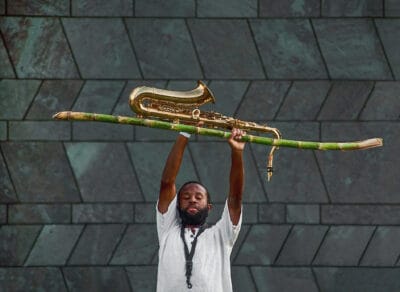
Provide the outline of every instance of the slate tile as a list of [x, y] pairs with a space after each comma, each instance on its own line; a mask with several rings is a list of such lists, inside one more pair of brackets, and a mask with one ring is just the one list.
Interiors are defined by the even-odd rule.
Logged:
[[89, 292], [110, 291], [114, 291], [127, 292], [131, 291], [129, 285], [127, 277], [123, 267], [66, 267], [62, 269], [69, 292], [85, 291]]
[[364, 104], [373, 88], [373, 82], [363, 81], [337, 81], [339, 82], [334, 82], [325, 102], [318, 116], [318, 120], [353, 120], [357, 119], [359, 113], [362, 109]]
[[[386, 19], [384, 20], [378, 19], [375, 21], [377, 29], [389, 63], [397, 80], [400, 78], [400, 58], [398, 54], [400, 44], [399, 39], [400, 35], [399, 31], [400, 27], [400, 23], [399, 19], [393, 18], [395, 19]], [[400, 11], [400, 4], [399, 6], [399, 13]]]
[[305, 205], [293, 204], [290, 204], [286, 205], [286, 219], [288, 223], [297, 223], [312, 224], [316, 224], [320, 223], [320, 212], [319, 205], [310, 205], [312, 204]]
[[106, 204], [72, 204], [72, 222], [75, 223], [129, 223], [133, 222], [134, 213], [132, 204], [118, 203], [108, 203]]
[[46, 267], [34, 268], [27, 268], [0, 268], [0, 286], [4, 289], [3, 291], [52, 291], [67, 292], [66, 288], [61, 271], [57, 268]]
[[9, 124], [9, 140], [14, 141], [33, 141], [37, 140], [44, 141], [42, 140], [50, 141], [71, 140], [71, 125], [69, 122], [61, 121], [18, 121], [12, 122], [12, 120]]
[[232, 266], [231, 269], [232, 279], [232, 283], [233, 291], [257, 291], [254, 283], [253, 280], [249, 267], [241, 266]]
[[0, 141], [4, 141], [7, 140], [8, 134], [7, 123], [6, 121], [2, 121], [1, 123], [0, 121]]
[[400, 3], [396, 0], [384, 0], [385, 10], [384, 12], [386, 17], [393, 17], [400, 16]]
[[126, 19], [127, 27], [138, 57], [139, 62], [143, 72], [144, 78], [202, 78], [203, 74], [197, 59], [188, 29], [183, 19], [161, 19], [146, 18], [142, 19]]
[[306, 266], [310, 265], [316, 252], [317, 252], [319, 246], [328, 228], [327, 226], [317, 225], [295, 225], [291, 231], [276, 262], [277, 265], [294, 266]]
[[15, 226], [5, 225], [0, 228], [0, 266], [16, 266], [23, 265], [24, 261], [30, 250], [35, 239], [41, 228], [41, 226]]
[[129, 103], [129, 99], [132, 92], [136, 87], [143, 86], [153, 87], [161, 89], [165, 88], [166, 82], [167, 81], [161, 80], [135, 80], [131, 81], [127, 81], [127, 82], [121, 95], [114, 108], [112, 113], [113, 115], [130, 116], [136, 116], [136, 115], [130, 107]]
[[133, 139], [137, 142], [158, 142], [175, 141], [177, 136], [178, 136], [178, 132], [170, 130], [164, 130], [155, 128], [145, 127], [136, 127], [135, 130], [135, 139]]
[[0, 81], [0, 119], [9, 120], [18, 119], [22, 119], [40, 85], [40, 81], [36, 80], [10, 80], [4, 79]]
[[0, 74], [0, 78], [14, 78], [16, 77], [14, 73], [13, 69], [7, 50], [5, 46], [2, 37], [0, 40], [0, 69], [1, 67]]
[[243, 204], [243, 222], [246, 223], [258, 223], [258, 205], [256, 204]]
[[68, 204], [10, 204], [8, 211], [8, 222], [11, 224], [23, 224], [25, 223], [32, 224], [61, 223], [71, 223], [71, 206]]
[[207, 219], [207, 223], [210, 224], [214, 224], [220, 219], [224, 208], [224, 204], [222, 203], [217, 204], [213, 203], [213, 206], [209, 214], [209, 216]]
[[323, 17], [382, 17], [383, 15], [383, 0], [361, 0], [363, 1], [355, 0], [322, 0], [321, 7], [321, 12]]
[[235, 262], [235, 260], [242, 247], [243, 244], [252, 225], [244, 224], [242, 224], [238, 237], [233, 247], [231, 254], [231, 263]]
[[[170, 143], [161, 142], [163, 143], [128, 143], [128, 147], [131, 159], [132, 159], [135, 170], [146, 202], [156, 202], [159, 195], [159, 188], [164, 167], [169, 153], [173, 145]], [[190, 156], [189, 149], [186, 149], [177, 179], [176, 184], [178, 190], [185, 181], [199, 180], [196, 173], [193, 163]], [[211, 197], [214, 202], [215, 198], [211, 192]]]
[[140, 189], [126, 150], [122, 143], [66, 143], [67, 154], [79, 185], [82, 197], [85, 202], [122, 202], [141, 201], [142, 197]]
[[[254, 155], [256, 163], [270, 202], [307, 203], [309, 204], [314, 203], [328, 202], [329, 201], [322, 179], [317, 162], [312, 151], [289, 148], [280, 148], [274, 155], [274, 174], [269, 182], [266, 180], [266, 163], [269, 149], [258, 145], [250, 145]], [[278, 123], [270, 124], [269, 126], [278, 128], [282, 134], [284, 139], [315, 141], [319, 141], [319, 127], [317, 123], [302, 122], [284, 123]]]
[[5, 0], [0, 0], [0, 14], [3, 15], [5, 14], [5, 9], [6, 5]]
[[15, 0], [7, 2], [7, 15], [33, 15], [38, 16], [42, 15], [53, 16], [68, 16], [70, 9], [70, 1], [66, 0], [47, 1], [33, 0]]
[[400, 174], [398, 157], [393, 155], [400, 144], [399, 138], [397, 134], [400, 130], [399, 125], [395, 123], [381, 123], [377, 122], [359, 123], [346, 123], [322, 123], [321, 131], [322, 135], [321, 140], [326, 141], [353, 141], [376, 137], [382, 137], [386, 146], [374, 149], [369, 149], [365, 151], [352, 151], [344, 152], [338, 151], [316, 152], [318, 160], [324, 180], [332, 202], [333, 203], [398, 203], [400, 198], [396, 195], [400, 187], [400, 181], [396, 179]]
[[0, 224], [6, 224], [7, 222], [7, 205], [3, 204], [4, 205], [0, 205]]
[[112, 265], [141, 265], [150, 264], [153, 257], [158, 247], [158, 242], [156, 228], [155, 224], [135, 224], [129, 226], [112, 259], [110, 263]]
[[156, 291], [157, 266], [133, 266], [131, 267], [126, 267], [126, 272], [131, 286], [134, 291], [138, 291], [149, 292]]
[[371, 226], [331, 226], [313, 262], [313, 265], [321, 265], [350, 266], [356, 266], [372, 234], [374, 228]]
[[257, 17], [257, 8], [258, 4], [257, 1], [253, 0], [240, 1], [240, 0], [231, 1], [225, 0], [214, 1], [208, 0], [201, 0], [197, 2], [197, 17], [220, 17], [218, 18], [226, 17]]
[[110, 114], [114, 105], [115, 105], [124, 86], [124, 82], [120, 81], [87, 81], [81, 91], [72, 109], [73, 111], [94, 112], [99, 113]]
[[399, 269], [383, 268], [341, 268], [327, 267], [325, 268], [314, 268], [315, 274], [321, 290], [325, 292], [342, 291], [350, 291], [359, 292], [372, 291], [376, 292], [397, 291], [400, 289]]
[[139, 204], [135, 204], [134, 210], [134, 215], [135, 215], [134, 219], [135, 223], [156, 223], [156, 204], [152, 203], [137, 203]]
[[257, 45], [269, 78], [274, 79], [326, 79], [328, 76], [319, 51], [310, 22], [305, 19], [265, 19], [261, 20], [255, 20], [251, 21], [251, 26], [254, 32], [254, 38]]
[[83, 80], [45, 80], [42, 84], [38, 93], [29, 109], [26, 119], [33, 120], [50, 120], [55, 113], [61, 111], [65, 111], [70, 110], [83, 84]]
[[24, 17], [7, 17], [0, 20], [0, 28], [7, 46], [18, 77], [23, 78], [79, 78], [78, 72], [58, 18]]
[[332, 79], [392, 79], [391, 73], [385, 58], [380, 42], [378, 38], [372, 21], [368, 19], [314, 19], [313, 23], [320, 47]]
[[254, 277], [256, 285], [259, 291], [285, 292], [289, 291], [310, 292], [315, 291], [315, 292], [319, 291], [317, 284], [315, 282], [311, 269], [307, 268], [282, 268], [260, 267], [251, 267], [251, 271]]
[[63, 148], [60, 143], [48, 142], [44, 143], [40, 142], [11, 142], [2, 144], [2, 148], [18, 197], [21, 202], [80, 202], [79, 192], [75, 184], [70, 167]]
[[[229, 176], [231, 161], [231, 151], [227, 143], [213, 142], [202, 143], [202, 142], [190, 144], [190, 149], [201, 181], [206, 185], [210, 192], [213, 202], [225, 202], [228, 195], [229, 187]], [[245, 184], [243, 196], [243, 202], [248, 203], [265, 202], [266, 198], [261, 184], [258, 177], [257, 170], [249, 149], [245, 148], [243, 155], [245, 174]], [[207, 157], [203, 158], [205, 154]]]
[[261, 204], [257, 207], [259, 207], [259, 222], [264, 223], [284, 223], [285, 221], [285, 206], [282, 204]]
[[341, 205], [343, 204], [337, 205], [321, 205], [321, 217], [322, 223], [327, 224], [346, 224], [385, 225], [393, 225], [400, 224], [400, 206], [382, 205]]
[[140, 71], [125, 28], [122, 20], [117, 18], [108, 19], [102, 18], [64, 18], [62, 21], [67, 36], [79, 68], [82, 78], [107, 79], [126, 79], [141, 78]]
[[320, 0], [283, 0], [279, 1], [269, 0], [260, 0], [259, 5], [259, 11], [260, 17], [320, 17]]
[[71, 0], [72, 11], [72, 15], [75, 16], [133, 16], [133, 1], [129, 0], [94, 0], [96, 1], [90, 0]]
[[243, 120], [252, 121], [269, 120], [273, 119], [290, 85], [290, 82], [284, 81], [253, 81], [251, 85], [239, 107], [237, 113], [238, 118]]
[[289, 232], [290, 226], [284, 225], [269, 225], [261, 224], [259, 225], [253, 225], [250, 230], [245, 242], [243, 244], [235, 260], [235, 264], [246, 265], [269, 265], [273, 264], [284, 240]]
[[278, 120], [314, 120], [316, 117], [331, 87], [331, 83], [327, 81], [294, 81], [289, 91], [280, 108], [276, 118]]
[[135, 0], [135, 16], [138, 17], [195, 17], [195, 9], [196, 5], [194, 0], [181, 1], [177, 0], [164, 1], [162, 0]]
[[82, 234], [68, 262], [69, 265], [107, 265], [112, 255], [112, 253], [119, 241], [126, 226], [119, 224], [108, 224], [106, 225], [87, 225]]
[[0, 203], [8, 203], [17, 202], [18, 200], [10, 175], [5, 162], [4, 157], [0, 150]]
[[134, 131], [132, 125], [95, 122], [83, 122], [73, 122], [73, 141], [90, 141], [92, 140], [97, 141], [132, 141], [134, 137]]
[[386, 82], [376, 82], [374, 89], [363, 110], [360, 116], [360, 120], [397, 120], [400, 113], [400, 100], [399, 96], [400, 82], [393, 82], [390, 81]]
[[193, 38], [204, 72], [205, 77], [211, 79], [242, 79], [265, 78], [264, 74], [251, 33], [249, 26], [245, 20], [236, 20], [190, 19], [188, 22]]
[[363, 257], [360, 262], [360, 266], [394, 266], [397, 260], [400, 253], [400, 228], [397, 226], [390, 227], [384, 226], [379, 226], [376, 231], [372, 239], [367, 248]]
[[32, 266], [41, 265], [39, 266], [65, 265], [68, 258], [83, 228], [81, 225], [45, 225], [42, 230], [33, 247], [27, 260], [26, 259], [25, 265]]

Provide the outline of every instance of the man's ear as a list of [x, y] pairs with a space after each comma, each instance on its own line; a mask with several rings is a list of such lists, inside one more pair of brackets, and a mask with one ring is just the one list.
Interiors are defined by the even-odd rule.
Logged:
[[210, 211], [212, 209], [213, 205], [211, 204], [207, 204], [208, 211]]

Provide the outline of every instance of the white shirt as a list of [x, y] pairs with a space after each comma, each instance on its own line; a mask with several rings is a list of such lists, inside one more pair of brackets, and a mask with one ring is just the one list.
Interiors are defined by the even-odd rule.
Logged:
[[[176, 196], [170, 204], [166, 213], [162, 214], [157, 209], [157, 229], [160, 248], [159, 249], [159, 257], [157, 287], [157, 292], [179, 292], [183, 291], [198, 292], [225, 292], [232, 291], [230, 259], [231, 252], [240, 230], [242, 219], [242, 214], [237, 225], [233, 225], [230, 219], [228, 207], [226, 203], [220, 220], [213, 226], [205, 230], [198, 238], [193, 260], [193, 267], [191, 279], [192, 289], [187, 288], [185, 272], [186, 274], [184, 247], [180, 234], [181, 230], [181, 222], [177, 208], [177, 201]], [[190, 251], [191, 246], [190, 230], [185, 230], [185, 237]]]

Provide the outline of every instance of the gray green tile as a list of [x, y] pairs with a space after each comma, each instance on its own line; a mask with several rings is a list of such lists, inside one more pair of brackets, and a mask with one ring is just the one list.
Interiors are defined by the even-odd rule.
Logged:
[[149, 292], [156, 291], [156, 286], [157, 270], [157, 266], [133, 266], [131, 267], [126, 267], [126, 272], [131, 286], [134, 291], [138, 291]]
[[105, 204], [72, 204], [72, 222], [75, 223], [132, 223], [134, 216], [133, 206], [131, 204], [119, 203], [109, 203]]
[[84, 142], [80, 143], [66, 143], [67, 154], [69, 159], [80, 189], [82, 197], [85, 202], [129, 202], [142, 200], [142, 195], [134, 172], [127, 153], [123, 144], [119, 143]]
[[123, 267], [64, 267], [62, 270], [68, 290], [68, 291], [73, 292], [81, 291], [94, 292], [112, 291], [127, 292], [131, 291], [126, 274]]
[[344, 122], [340, 123], [323, 123], [321, 130], [323, 141], [357, 141], [369, 138], [380, 137], [384, 139], [384, 147], [375, 148], [362, 151], [347, 151], [349, 152], [336, 151], [316, 152], [323, 177], [332, 202], [337, 203], [398, 203], [399, 199], [397, 195], [397, 191], [400, 187], [400, 181], [396, 179], [400, 174], [398, 157], [393, 155], [400, 144], [398, 133], [400, 130], [398, 123], [372, 122], [362, 122], [347, 123]]
[[38, 0], [15, 0], [7, 2], [7, 13], [10, 15], [30, 15], [41, 16], [39, 15], [48, 16], [68, 16], [70, 11], [70, 1], [66, 0], [46, 1], [45, 2]]
[[253, 281], [253, 278], [250, 271], [249, 267], [243, 266], [232, 266], [231, 271], [232, 277], [231, 275], [232, 281], [233, 291], [256, 291], [255, 284]]
[[122, 19], [114, 18], [64, 18], [62, 22], [81, 74], [83, 78], [110, 79], [120, 79], [141, 78], [140, 72]]
[[105, 225], [87, 225], [84, 230], [68, 262], [69, 265], [107, 265], [112, 255], [112, 253], [119, 242], [126, 225], [118, 224], [107, 224]]
[[7, 122], [5, 121], [1, 121], [0, 124], [0, 141], [3, 141], [7, 140], [8, 135]]
[[383, 2], [386, 0], [326, 0], [322, 0], [321, 7], [322, 16], [325, 17], [383, 17]]
[[0, 20], [0, 29], [3, 35], [16, 71], [19, 78], [78, 78], [79, 75], [66, 39], [60, 22], [58, 18], [24, 17], [26, 18], [16, 17], [8, 17]]
[[333, 83], [332, 87], [328, 95], [318, 116], [318, 120], [356, 120], [364, 105], [369, 95], [373, 88], [374, 83], [370, 81], [339, 81]]
[[120, 124], [109, 123], [93, 122], [74, 122], [72, 126], [73, 130], [72, 131], [73, 134], [72, 139], [75, 141], [132, 141], [134, 136], [134, 130], [132, 125]]
[[69, 256], [72, 251], [79, 236], [82, 231], [83, 226], [79, 225], [45, 225], [32, 248], [32, 249], [25, 263], [28, 266], [40, 266], [65, 265]]
[[285, 223], [285, 206], [282, 204], [260, 204], [259, 206], [258, 204], [259, 210], [259, 222], [264, 223]]
[[327, 226], [309, 225], [295, 225], [291, 231], [288, 237], [276, 262], [277, 265], [290, 266], [306, 266], [311, 265], [313, 258], [317, 251], [319, 247], [328, 228]]
[[131, 37], [143, 74], [144, 78], [160, 79], [165, 78], [173, 78], [177, 79], [182, 78], [202, 78], [203, 74], [197, 59], [193, 45], [184, 19], [166, 19], [144, 18], [142, 19], [130, 19], [126, 20], [127, 27]]
[[72, 10], [72, 16], [129, 16], [133, 16], [133, 5], [134, 1], [128, 0], [72, 0], [71, 2]]
[[114, 255], [109, 265], [142, 265], [151, 264], [152, 259], [157, 250], [158, 246], [156, 227], [154, 224], [135, 224], [129, 226], [125, 233], [123, 238], [114, 254]]
[[11, 121], [9, 124], [8, 136], [10, 141], [60, 141], [71, 140], [71, 123], [64, 121]]
[[135, 223], [156, 223], [156, 204], [154, 203], [137, 203], [139, 204], [135, 204], [134, 211], [135, 218], [134, 219]]
[[253, 81], [238, 109], [237, 113], [237, 117], [241, 119], [250, 121], [271, 120], [273, 119], [291, 83], [287, 81]]
[[313, 204], [289, 204], [287, 205], [286, 206], [286, 219], [288, 223], [297, 223], [312, 224], [316, 224], [320, 223], [320, 210], [319, 205]]
[[329, 81], [294, 81], [288, 93], [281, 106], [277, 115], [277, 120], [314, 120], [316, 117], [329, 91], [331, 84]]
[[400, 230], [399, 226], [379, 226], [373, 236], [360, 262], [360, 266], [394, 266], [397, 260], [400, 253]]
[[1, 67], [0, 74], [0, 78], [15, 78], [15, 75], [13, 69], [7, 50], [5, 46], [2, 37], [0, 40], [0, 69]]
[[25, 113], [34, 97], [40, 85], [40, 81], [36, 80], [16, 80], [4, 79], [0, 81], [0, 119], [11, 119], [9, 120], [22, 119]]
[[360, 118], [362, 120], [397, 120], [399, 116], [400, 112], [400, 99], [398, 98], [398, 94], [400, 87], [400, 82], [390, 82], [392, 81], [385, 82], [381, 82], [377, 81], [375, 85], [374, 89], [371, 94], [361, 113]]
[[265, 19], [251, 21], [251, 26], [254, 32], [254, 38], [257, 45], [269, 78], [274, 79], [325, 79], [328, 77], [310, 22], [305, 19]]
[[68, 204], [10, 204], [8, 210], [8, 218], [9, 224], [35, 224], [39, 223], [43, 224], [54, 223], [71, 223], [71, 206]]
[[287, 268], [265, 267], [252, 267], [251, 270], [252, 274], [253, 274], [258, 291], [285, 292], [291, 291], [308, 292], [318, 292], [319, 290], [317, 283], [316, 283], [310, 268], [293, 268], [291, 267]]
[[9, 203], [18, 201], [17, 194], [16, 194], [14, 186], [10, 176], [10, 174], [3, 156], [0, 151], [0, 203]]
[[[248, 235], [239, 252], [234, 263], [234, 264], [245, 265], [271, 265], [273, 264], [283, 242], [289, 232], [290, 226], [284, 225], [266, 225], [253, 225], [250, 230]], [[269, 238], [274, 240], [265, 240]]]
[[161, 0], [135, 0], [135, 16], [138, 17], [195, 17], [195, 10], [196, 5], [194, 0], [188, 0], [184, 1], [176, 0], [165, 1]]
[[386, 17], [393, 17], [400, 16], [400, 3], [396, 0], [384, 0], [385, 6], [385, 10], [384, 12]]
[[0, 266], [22, 266], [31, 249], [33, 243], [42, 227], [37, 225], [35, 226], [17, 226], [5, 225], [0, 228]]
[[29, 109], [26, 119], [33, 120], [50, 120], [55, 113], [61, 111], [65, 111], [70, 110], [83, 84], [83, 80], [44, 80], [32, 104]]
[[0, 224], [2, 225], [7, 223], [7, 205], [3, 204], [0, 204]]
[[21, 202], [79, 202], [80, 198], [78, 190], [75, 184], [69, 164], [63, 148], [60, 143], [50, 142], [10, 142], [2, 144], [2, 148], [18, 197]]
[[190, 19], [188, 22], [193, 38], [204, 72], [205, 78], [216, 79], [242, 79], [265, 78], [261, 64], [248, 23], [244, 20], [236, 20]]
[[257, 17], [258, 4], [256, 0], [244, 0], [246, 1], [238, 0], [231, 1], [225, 0], [214, 1], [208, 0], [198, 0], [197, 3], [197, 17], [216, 17], [220, 18], [227, 17]]
[[320, 47], [332, 79], [368, 79], [391, 80], [392, 76], [384, 55], [383, 49], [377, 35], [372, 20], [368, 19], [313, 19], [313, 23]]
[[282, 0], [278, 1], [272, 0], [259, 0], [259, 13], [261, 17], [316, 17], [320, 16], [320, 0]]
[[353, 266], [357, 265], [359, 260], [361, 257], [372, 234], [374, 227], [370, 226], [331, 226], [319, 249], [313, 262], [313, 265], [318, 266], [318, 265], [327, 266]]

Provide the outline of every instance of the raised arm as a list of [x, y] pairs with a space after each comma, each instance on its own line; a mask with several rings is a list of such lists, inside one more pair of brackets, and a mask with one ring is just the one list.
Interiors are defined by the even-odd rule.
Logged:
[[168, 206], [174, 198], [176, 194], [176, 188], [175, 183], [181, 164], [185, 148], [189, 139], [184, 136], [179, 134], [170, 152], [165, 165], [162, 176], [159, 196], [158, 207], [159, 212], [163, 214], [168, 210]]
[[231, 220], [234, 225], [238, 224], [240, 219], [242, 202], [242, 198], [244, 187], [244, 175], [243, 152], [246, 143], [239, 141], [245, 133], [244, 131], [237, 129], [232, 129], [232, 135], [228, 141], [231, 148], [231, 159], [230, 182], [230, 187], [228, 199], [228, 207]]

